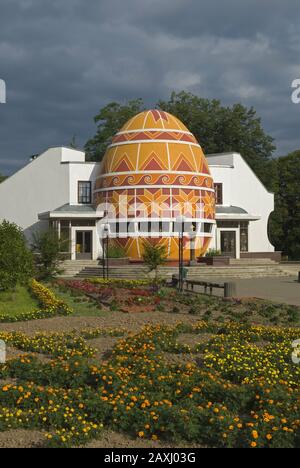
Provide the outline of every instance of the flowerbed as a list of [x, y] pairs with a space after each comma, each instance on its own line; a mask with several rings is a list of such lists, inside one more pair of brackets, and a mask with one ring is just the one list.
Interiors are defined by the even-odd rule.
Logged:
[[114, 310], [122, 312], [152, 312], [162, 299], [150, 289], [136, 287], [137, 281], [127, 283], [131, 285], [129, 288], [124, 286], [124, 281], [98, 281], [98, 279], [92, 283], [89, 281], [84, 281], [60, 280], [55, 283], [62, 290], [69, 290], [81, 293], [91, 297], [96, 301], [102, 303]]
[[51, 312], [56, 313], [62, 315], [68, 315], [72, 312], [68, 306], [65, 302], [57, 298], [52, 291], [35, 280], [32, 280], [30, 287], [33, 295], [39, 300], [41, 307], [51, 313]]
[[[17, 378], [17, 384], [0, 387], [0, 431], [15, 427], [40, 428], [48, 432], [47, 439], [49, 446], [68, 446], [82, 443], [99, 435], [103, 426], [143, 438], [173, 441], [184, 440], [206, 446], [221, 447], [298, 447], [300, 440], [300, 409], [299, 366], [294, 365], [291, 358], [291, 342], [299, 337], [299, 328], [276, 328], [229, 324], [206, 323], [202, 321], [194, 325], [179, 323], [176, 327], [148, 326], [136, 334], [131, 334], [117, 343], [108, 361], [94, 365], [89, 358], [89, 354], [66, 356], [64, 347], [60, 353], [51, 342], [55, 341], [57, 346], [70, 346], [74, 337], [71, 333], [64, 336], [64, 342], [57, 335], [46, 340], [32, 342], [30, 346], [48, 350], [60, 357], [50, 363], [42, 363], [30, 356], [11, 361], [0, 367], [0, 378]], [[185, 364], [170, 364], [165, 353], [184, 353], [192, 361]], [[182, 333], [199, 336], [199, 342], [191, 347], [177, 340]], [[82, 338], [92, 338], [104, 332], [100, 330], [87, 330], [78, 334]], [[24, 337], [18, 338], [19, 346], [23, 346]], [[212, 335], [206, 342], [201, 338]], [[123, 332], [110, 330], [111, 334]]]
[[90, 278], [86, 280], [86, 281], [92, 284], [103, 285], [115, 286], [127, 288], [134, 288], [144, 286], [149, 286], [153, 284], [153, 280], [144, 279], [138, 280], [116, 279], [112, 278], [110, 279], [94, 278]]
[[69, 315], [73, 312], [68, 305], [63, 301], [56, 298], [55, 294], [43, 285], [35, 280], [32, 280], [29, 285], [29, 288], [33, 296], [37, 298], [41, 308], [37, 310], [31, 312], [19, 314], [14, 316], [4, 315], [0, 315], [0, 322], [4, 323], [9, 322], [14, 322], [27, 321], [45, 318], [53, 317], [58, 315], [62, 315], [64, 316]]
[[28, 336], [23, 333], [11, 332], [0, 332], [0, 340], [3, 340], [5, 343], [23, 351], [45, 354], [51, 357], [58, 357], [67, 360], [73, 357], [94, 357], [97, 350], [91, 347], [87, 344], [86, 340], [100, 337], [101, 336], [112, 336], [119, 337], [124, 335], [125, 331], [122, 329], [87, 329], [80, 332], [60, 333], [37, 333], [31, 337]]
[[99, 294], [103, 291], [103, 287], [96, 286], [85, 281], [71, 280], [66, 281], [62, 280], [58, 280], [56, 283], [60, 288], [65, 289], [69, 289], [73, 290], [78, 291], [84, 294]]

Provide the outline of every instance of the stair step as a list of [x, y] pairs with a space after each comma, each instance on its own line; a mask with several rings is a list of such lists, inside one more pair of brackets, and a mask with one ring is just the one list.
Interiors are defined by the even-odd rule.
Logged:
[[[188, 278], [247, 278], [287, 276], [292, 276], [299, 266], [293, 267], [286, 265], [279, 264], [270, 259], [231, 259], [231, 266], [215, 266], [199, 265], [188, 267]], [[97, 260], [78, 260], [74, 261], [68, 260], [60, 264], [63, 271], [62, 277], [74, 277], [85, 278], [94, 276], [98, 277], [102, 277], [103, 272], [102, 267]], [[111, 266], [109, 269], [109, 276], [113, 278], [121, 278], [136, 279], [148, 277], [148, 268], [141, 264], [128, 264], [130, 265]], [[159, 275], [165, 278], [169, 278], [178, 272], [178, 267], [174, 266], [164, 266], [159, 268]]]

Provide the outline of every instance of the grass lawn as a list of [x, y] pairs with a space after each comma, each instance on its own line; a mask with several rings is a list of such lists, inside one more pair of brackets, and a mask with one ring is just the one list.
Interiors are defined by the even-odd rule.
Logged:
[[14, 316], [19, 314], [24, 313], [32, 312], [38, 308], [38, 303], [31, 295], [27, 288], [23, 286], [17, 286], [16, 291], [0, 291], [0, 315], [9, 315]]

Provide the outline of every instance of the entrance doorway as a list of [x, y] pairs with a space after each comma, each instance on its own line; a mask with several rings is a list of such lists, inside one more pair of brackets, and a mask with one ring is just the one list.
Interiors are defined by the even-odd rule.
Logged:
[[77, 260], [84, 259], [92, 259], [92, 236], [93, 232], [91, 231], [76, 231], [76, 258]]
[[236, 256], [236, 231], [221, 231], [220, 236], [221, 234], [221, 251], [222, 255], [229, 256], [235, 258]]

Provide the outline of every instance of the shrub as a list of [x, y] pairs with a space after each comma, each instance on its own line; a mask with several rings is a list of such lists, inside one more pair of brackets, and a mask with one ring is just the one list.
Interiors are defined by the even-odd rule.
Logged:
[[122, 258], [127, 257], [123, 248], [113, 243], [114, 244], [109, 244], [107, 254], [108, 258], [114, 258], [119, 259], [117, 258]]
[[147, 242], [143, 242], [143, 259], [148, 268], [149, 268], [149, 272], [155, 271], [155, 280], [158, 281], [158, 267], [166, 263], [167, 257], [167, 248], [163, 245], [152, 245]]
[[51, 229], [44, 232], [39, 232], [34, 234], [33, 239], [32, 249], [36, 256], [36, 266], [38, 274], [38, 279], [49, 279], [53, 277], [62, 271], [59, 268], [59, 262], [61, 257], [60, 253], [62, 249], [62, 242], [59, 238], [57, 232]]
[[214, 249], [209, 249], [205, 255], [207, 257], [221, 256], [222, 254], [220, 250]]
[[27, 247], [25, 238], [20, 228], [15, 224], [4, 220], [0, 225], [0, 288], [5, 290], [14, 289], [18, 282], [23, 284], [27, 282], [33, 273], [33, 263], [31, 251]]

